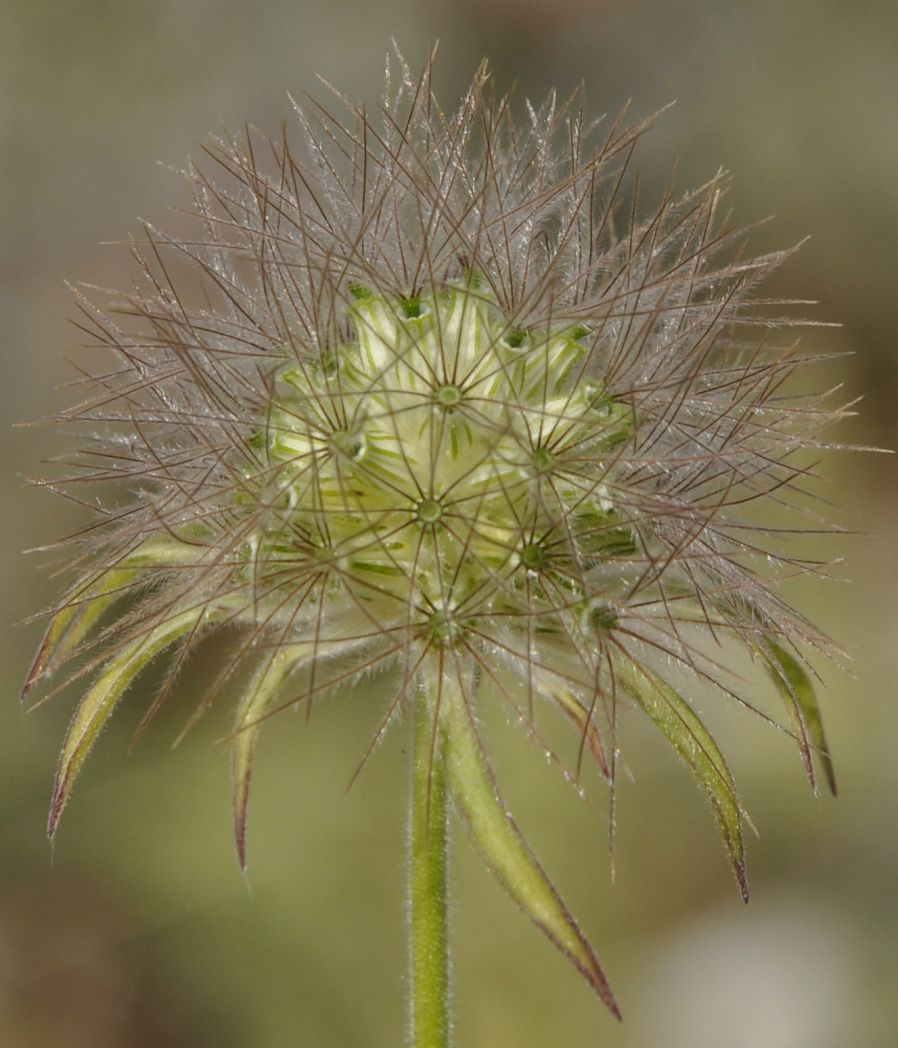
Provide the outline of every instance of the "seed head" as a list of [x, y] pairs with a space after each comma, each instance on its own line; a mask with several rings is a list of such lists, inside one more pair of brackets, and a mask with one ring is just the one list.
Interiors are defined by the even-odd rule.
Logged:
[[[263, 723], [285, 706], [304, 705], [382, 669], [383, 732], [413, 693], [424, 688], [448, 753], [450, 790], [484, 860], [613, 1008], [617, 1008], [591, 949], [503, 809], [481, 744], [477, 713], [482, 702], [499, 701], [542, 743], [538, 723], [546, 708], [561, 712], [606, 780], [614, 784], [618, 701], [639, 707], [667, 737], [709, 797], [745, 895], [742, 811], [725, 758], [689, 702], [688, 689], [701, 677], [740, 701], [705, 641], [730, 637], [746, 647], [769, 669], [812, 784], [816, 757], [834, 786], [817, 705], [799, 650], [818, 635], [775, 591], [777, 576], [810, 567], [783, 553], [773, 524], [801, 503], [809, 449], [836, 414], [811, 395], [794, 399], [783, 392], [800, 360], [751, 334], [767, 325], [754, 290], [782, 256], [744, 259], [735, 250], [742, 235], [720, 223], [721, 178], [678, 198], [670, 188], [647, 219], [628, 180], [631, 153], [648, 124], [589, 125], [582, 95], [529, 107], [522, 127], [481, 67], [455, 115], [443, 113], [430, 90], [430, 67], [416, 80], [400, 60], [376, 119], [348, 103], [338, 118], [314, 102], [297, 112], [306, 150], [253, 133], [209, 145], [203, 167], [189, 167], [197, 235], [176, 239], [149, 227], [133, 248], [141, 283], [104, 313], [82, 298], [92, 333], [114, 362], [87, 379], [88, 399], [68, 414], [92, 433], [66, 485], [117, 492], [73, 543], [80, 577], [55, 612], [26, 688], [77, 653], [93, 675], [64, 743], [50, 819], [52, 834], [90, 746], [130, 683], [158, 655], [178, 666], [200, 636], [226, 624], [241, 626], [243, 639], [209, 696], [244, 662], [254, 667], [240, 699], [232, 739], [236, 830], [241, 863], [254, 742]], [[105, 618], [127, 596], [130, 609]]]

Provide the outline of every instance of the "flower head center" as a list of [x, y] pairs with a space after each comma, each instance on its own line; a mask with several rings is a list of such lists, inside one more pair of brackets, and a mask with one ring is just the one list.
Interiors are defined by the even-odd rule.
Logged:
[[333, 449], [341, 455], [354, 461], [358, 461], [365, 455], [366, 445], [364, 435], [341, 429], [330, 433], [330, 443]]
[[549, 558], [548, 553], [543, 545], [536, 543], [528, 543], [522, 549], [520, 555], [521, 564], [529, 571], [538, 572], [542, 570], [546, 567]]
[[438, 500], [431, 498], [425, 498], [418, 502], [415, 508], [415, 514], [418, 521], [424, 524], [435, 524], [440, 520], [443, 514], [443, 506]]
[[403, 318], [409, 320], [414, 320], [419, 319], [426, 315], [427, 311], [419, 296], [413, 296], [400, 301], [400, 311]]
[[441, 610], [434, 612], [427, 621], [424, 638], [431, 647], [447, 648], [456, 646], [463, 639], [464, 631], [460, 623], [451, 611]]
[[554, 457], [549, 449], [544, 447], [538, 447], [533, 451], [531, 459], [533, 468], [538, 472], [543, 472], [551, 468], [554, 461]]
[[599, 633], [609, 631], [617, 625], [618, 617], [616, 609], [607, 601], [599, 599], [590, 602], [585, 613], [586, 625], [592, 630]]
[[514, 349], [520, 349], [524, 347], [527, 333], [519, 329], [512, 329], [505, 334], [502, 340], [507, 347]]
[[455, 385], [451, 384], [447, 384], [442, 386], [436, 391], [435, 398], [437, 404], [446, 410], [450, 410], [455, 407], [461, 402], [462, 396], [461, 390]]

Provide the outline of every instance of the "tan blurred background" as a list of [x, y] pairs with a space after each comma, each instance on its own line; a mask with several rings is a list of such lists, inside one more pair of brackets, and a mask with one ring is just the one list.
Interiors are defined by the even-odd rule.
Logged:
[[[450, 108], [479, 58], [489, 55], [500, 86], [516, 81], [520, 98], [586, 81], [594, 112], [614, 112], [629, 98], [638, 117], [678, 101], [643, 142], [639, 158], [650, 196], [677, 162], [681, 189], [725, 166], [734, 174], [731, 204], [745, 223], [776, 214], [753, 238], [759, 252], [813, 236], [778, 277], [777, 293], [818, 299], [813, 316], [845, 325], [803, 333], [807, 350], [853, 353], [831, 364], [825, 379], [864, 399], [861, 416], [838, 433], [842, 440], [898, 448], [898, 10], [892, 0], [759, 0], [753, 3], [671, 0], [306, 0], [156, 0], [5, 0], [0, 18], [0, 319], [5, 377], [0, 384], [4, 703], [0, 704], [0, 1045], [21, 1048], [289, 1048], [396, 1048], [403, 1025], [403, 738], [390, 737], [351, 793], [344, 790], [378, 715], [362, 698], [323, 705], [310, 721], [286, 716], [263, 741], [252, 825], [250, 886], [237, 870], [230, 834], [224, 709], [217, 710], [175, 751], [169, 749], [214, 654], [206, 650], [188, 671], [178, 695], [129, 756], [142, 699], [134, 695], [101, 740], [50, 853], [43, 830], [54, 760], [74, 695], [22, 716], [14, 699], [41, 626], [13, 623], [49, 603], [56, 587], [48, 557], [19, 555], [84, 519], [78, 509], [22, 483], [66, 443], [53, 431], [10, 427], [46, 415], [69, 399], [62, 353], [78, 343], [65, 279], [121, 284], [123, 251], [97, 245], [135, 229], [138, 216], [167, 223], [167, 204], [185, 200], [178, 179], [156, 163], [179, 165], [209, 132], [250, 122], [275, 132], [288, 111], [287, 93], [321, 92], [315, 73], [373, 106], [392, 35], [415, 64], [439, 36], [438, 90]], [[605, 800], [584, 807], [511, 729], [496, 734], [503, 780], [522, 823], [599, 948], [626, 1015], [620, 1027], [505, 899], [459, 837], [455, 853], [457, 1027], [459, 1048], [614, 1046], [624, 1048], [889, 1048], [898, 1043], [898, 745], [896, 581], [898, 466], [894, 457], [843, 454], [825, 465], [838, 523], [863, 535], [828, 543], [826, 553], [845, 557], [833, 584], [797, 586], [792, 596], [852, 655], [851, 671], [822, 666], [831, 687], [824, 700], [842, 788], [838, 801], [811, 796], [790, 742], [734, 711], [717, 719], [760, 837], [749, 840], [754, 901], [741, 905], [703, 800], [650, 729], [625, 723], [629, 779], [619, 789], [616, 879], [609, 873]]]

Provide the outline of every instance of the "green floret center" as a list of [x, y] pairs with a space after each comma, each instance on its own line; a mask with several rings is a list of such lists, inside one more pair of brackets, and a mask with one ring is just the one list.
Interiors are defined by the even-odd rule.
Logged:
[[443, 514], [443, 508], [439, 501], [428, 498], [420, 501], [415, 508], [415, 513], [417, 518], [421, 523], [428, 524], [435, 524], [440, 520]]
[[526, 338], [526, 333], [522, 330], [510, 330], [504, 337], [504, 342], [506, 346], [514, 349], [518, 349], [522, 347]]
[[442, 407], [446, 409], [450, 409], [455, 407], [462, 401], [462, 392], [457, 386], [450, 384], [442, 386], [437, 389], [435, 398], [437, 403]]
[[413, 296], [400, 302], [400, 310], [405, 319], [418, 319], [425, 315], [426, 311], [419, 296]]
[[464, 636], [464, 630], [461, 624], [449, 611], [437, 611], [430, 615], [426, 623], [423, 635], [428, 646], [438, 648], [448, 648], [457, 646], [462, 640]]
[[534, 449], [532, 456], [532, 463], [536, 471], [541, 472], [549, 470], [553, 464], [555, 458], [547, 448], [541, 448]]
[[363, 435], [344, 430], [337, 430], [330, 434], [330, 443], [337, 452], [353, 460], [359, 460], [365, 454], [365, 441]]
[[547, 565], [549, 557], [547, 552], [543, 546], [533, 543], [525, 545], [521, 552], [521, 563], [527, 570], [537, 572], [541, 571]]
[[599, 599], [591, 602], [586, 611], [586, 622], [591, 629], [597, 632], [606, 632], [614, 628], [618, 622], [618, 614], [612, 605], [604, 600]]

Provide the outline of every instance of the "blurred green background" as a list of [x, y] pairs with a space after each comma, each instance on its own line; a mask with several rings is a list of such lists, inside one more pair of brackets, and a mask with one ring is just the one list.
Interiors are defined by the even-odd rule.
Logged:
[[[481, 56], [489, 56], [500, 87], [516, 82], [519, 99], [586, 81], [594, 113], [615, 112], [628, 99], [639, 118], [676, 99], [640, 146], [640, 165], [650, 195], [677, 164], [680, 189], [727, 167], [735, 176], [730, 201], [740, 222], [776, 215], [751, 241], [759, 252], [813, 236], [777, 277], [776, 293], [819, 299], [812, 316], [844, 325], [804, 332], [807, 351], [841, 353], [824, 379], [863, 399], [860, 417], [841, 427], [841, 440], [898, 448], [896, 301], [898, 297], [898, 9], [892, 0], [759, 0], [750, 4], [704, 0], [368, 0], [257, 0], [80, 0], [76, 3], [7, 0], [0, 15], [0, 320], [5, 371], [1, 385], [4, 620], [0, 717], [0, 1044], [24, 1048], [396, 1046], [403, 1028], [404, 738], [390, 736], [350, 793], [345, 788], [379, 713], [362, 695], [322, 704], [310, 722], [287, 715], [263, 739], [251, 829], [251, 878], [245, 883], [232, 853], [223, 703], [174, 752], [170, 747], [215, 654], [204, 648], [140, 746], [128, 753], [142, 698], [134, 694], [98, 745], [51, 852], [43, 833], [54, 761], [74, 695], [22, 715], [14, 701], [41, 624], [15, 622], [49, 604], [56, 590], [52, 556], [19, 554], [76, 526], [84, 512], [22, 482], [66, 442], [51, 429], [10, 427], [48, 415], [71, 398], [63, 352], [78, 342], [66, 279], [121, 285], [124, 250], [100, 245], [135, 229], [137, 216], [170, 224], [166, 206], [185, 201], [179, 180], [156, 163], [180, 165], [208, 133], [250, 122], [274, 132], [289, 113], [287, 93], [322, 92], [316, 74], [374, 106], [392, 36], [415, 65], [440, 38], [437, 88], [449, 109]], [[621, 1001], [626, 1022], [615, 1025], [565, 963], [514, 910], [459, 836], [455, 850], [455, 965], [459, 1048], [604, 1045], [627, 1048], [890, 1048], [898, 1042], [898, 743], [896, 587], [897, 465], [892, 456], [841, 454], [824, 464], [837, 522], [859, 534], [827, 543], [825, 554], [844, 558], [834, 583], [796, 586], [791, 596], [850, 652], [850, 671], [821, 666], [831, 687], [823, 698], [842, 788], [838, 801], [811, 796], [790, 741], [731, 710], [717, 720], [760, 837], [750, 839], [753, 903], [742, 906], [704, 802], [659, 739], [637, 722], [623, 724], [629, 777], [620, 780], [615, 878], [610, 875], [605, 797], [584, 806], [513, 729], [491, 723], [503, 782], [520, 821], [597, 945]]]

